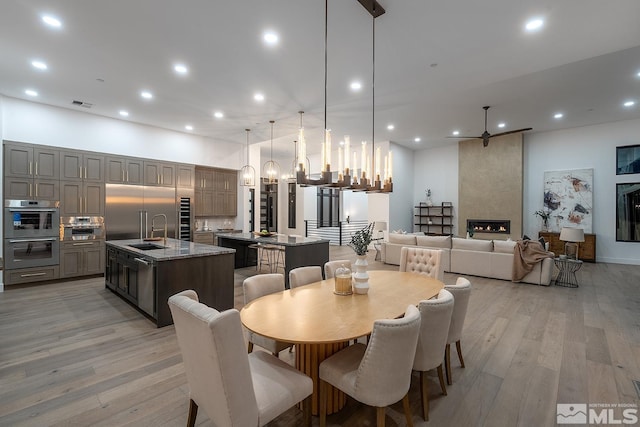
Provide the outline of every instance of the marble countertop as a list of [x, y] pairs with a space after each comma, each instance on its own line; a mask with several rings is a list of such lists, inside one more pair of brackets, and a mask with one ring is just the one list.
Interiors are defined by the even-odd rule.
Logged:
[[299, 237], [293, 237], [286, 235], [279, 234], [271, 237], [261, 237], [257, 236], [252, 233], [222, 233], [217, 235], [218, 238], [224, 238], [255, 243], [262, 243], [286, 246], [298, 246], [322, 243], [329, 243], [329, 240], [325, 239], [306, 237], [301, 236]]
[[[155, 241], [143, 241], [140, 239], [128, 239], [126, 240], [112, 240], [106, 241], [106, 245], [132, 253], [146, 259], [159, 262], [183, 258], [212, 256], [226, 254], [231, 254], [235, 253], [235, 249], [226, 248], [218, 246], [205, 245], [176, 239], [170, 239]], [[159, 246], [157, 249], [141, 249], [130, 245], [145, 245], [147, 244]]]

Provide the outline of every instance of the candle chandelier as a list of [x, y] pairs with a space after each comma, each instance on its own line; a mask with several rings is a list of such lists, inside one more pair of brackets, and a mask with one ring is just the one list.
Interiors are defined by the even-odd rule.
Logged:
[[272, 120], [270, 120], [271, 127], [270, 146], [270, 160], [266, 162], [263, 166], [263, 171], [265, 175], [262, 178], [262, 182], [266, 184], [276, 184], [280, 175], [280, 167], [278, 163], [273, 160], [273, 126], [275, 122]]
[[246, 186], [251, 187], [255, 186], [255, 171], [254, 167], [250, 165], [249, 158], [249, 135], [250, 129], [245, 129], [246, 133], [246, 158], [247, 164], [242, 167], [240, 175], [241, 177], [241, 183], [240, 181], [241, 186]]
[[296, 170], [296, 182], [302, 186], [323, 186], [358, 191], [389, 193], [393, 191], [392, 170], [392, 154], [390, 150], [384, 158], [384, 170], [380, 170], [382, 161], [380, 148], [375, 149], [375, 19], [385, 13], [384, 8], [374, 0], [358, 0], [372, 16], [372, 134], [371, 155], [368, 155], [367, 143], [363, 140], [361, 150], [360, 174], [358, 179], [358, 164], [356, 151], [353, 152], [353, 164], [350, 163], [351, 151], [350, 137], [345, 135], [344, 148], [339, 146], [338, 153], [339, 158], [338, 179], [335, 183], [332, 179], [331, 166], [331, 136], [330, 131], [327, 127], [327, 51], [328, 23], [328, 0], [325, 0], [325, 18], [324, 87], [324, 140], [322, 147], [321, 173], [319, 178], [310, 178], [309, 173], [309, 166], [304, 161], [306, 157], [306, 142], [302, 120], [304, 112], [300, 110], [299, 146], [294, 160], [298, 166]]

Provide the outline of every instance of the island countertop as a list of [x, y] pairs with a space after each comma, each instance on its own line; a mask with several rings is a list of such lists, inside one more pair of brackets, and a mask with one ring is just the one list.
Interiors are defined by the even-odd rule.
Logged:
[[[201, 244], [175, 239], [167, 238], [166, 240], [152, 241], [144, 241], [140, 239], [112, 240], [106, 241], [106, 245], [114, 247], [157, 262], [167, 261], [184, 258], [205, 257], [214, 255], [231, 254], [235, 253], [235, 249], [217, 246]], [[144, 250], [133, 247], [130, 245], [142, 245], [147, 244], [156, 245], [161, 248], [155, 249], [148, 249]]]
[[317, 238], [298, 236], [300, 237], [294, 237], [280, 234], [269, 237], [265, 237], [257, 236], [252, 233], [219, 233], [216, 237], [243, 241], [253, 243], [259, 243], [272, 244], [284, 246], [292, 246], [315, 245], [319, 243], [329, 243], [329, 240]]

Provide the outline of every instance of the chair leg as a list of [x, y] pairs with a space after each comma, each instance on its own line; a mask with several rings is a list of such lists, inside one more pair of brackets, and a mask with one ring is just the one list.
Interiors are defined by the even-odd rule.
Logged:
[[188, 414], [187, 427], [194, 427], [197, 415], [198, 409], [198, 405], [191, 399], [190, 398], [189, 410]]
[[459, 360], [462, 368], [465, 368], [465, 366], [462, 354], [461, 345], [461, 341], [459, 340], [457, 341], [456, 342], [456, 348]]
[[311, 422], [311, 395], [304, 399], [303, 402], [303, 422], [306, 427], [311, 427], [312, 423]]
[[413, 427], [412, 415], [411, 414], [409, 400], [408, 391], [407, 393], [403, 398], [403, 407], [408, 427]]
[[248, 353], [252, 353], [254, 344], [250, 341], [248, 343]]
[[445, 365], [447, 380], [447, 384], [452, 386], [451, 362], [450, 364], [450, 344], [447, 344], [445, 350]]
[[444, 379], [443, 369], [443, 365], [442, 364], [437, 367], [438, 376], [442, 392], [442, 394], [446, 396], [447, 394], [447, 392]]
[[428, 416], [429, 410], [429, 406], [427, 386], [427, 379], [426, 372], [420, 370], [420, 383], [421, 397], [423, 416], [424, 420], [427, 421], [429, 420]]
[[385, 427], [385, 407], [377, 407], [376, 410], [377, 418], [377, 427]]
[[320, 388], [319, 405], [319, 423], [320, 427], [326, 427], [327, 397], [327, 383], [320, 379], [319, 390]]

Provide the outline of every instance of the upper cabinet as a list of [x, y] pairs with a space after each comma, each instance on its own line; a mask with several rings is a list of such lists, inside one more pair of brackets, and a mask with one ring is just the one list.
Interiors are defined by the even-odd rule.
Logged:
[[148, 161], [144, 160], [144, 185], [171, 187], [176, 187], [175, 178], [175, 167], [173, 163], [160, 162], [156, 161]]
[[59, 150], [28, 144], [9, 142], [4, 143], [4, 198], [9, 199], [24, 199], [59, 200], [60, 195], [59, 190]]
[[233, 170], [203, 167], [198, 166], [195, 170], [195, 215], [200, 217], [221, 216], [237, 216], [237, 171]]
[[195, 175], [195, 165], [179, 164], [176, 167], [176, 186], [179, 188], [185, 188], [194, 189]]
[[60, 151], [60, 179], [68, 181], [72, 180], [85, 181], [104, 182], [105, 178], [105, 159], [104, 155], [96, 153], [66, 150]]
[[132, 158], [120, 156], [107, 156], [105, 161], [106, 179], [105, 178], [106, 183], [139, 185], [143, 184], [143, 159], [137, 158]]

